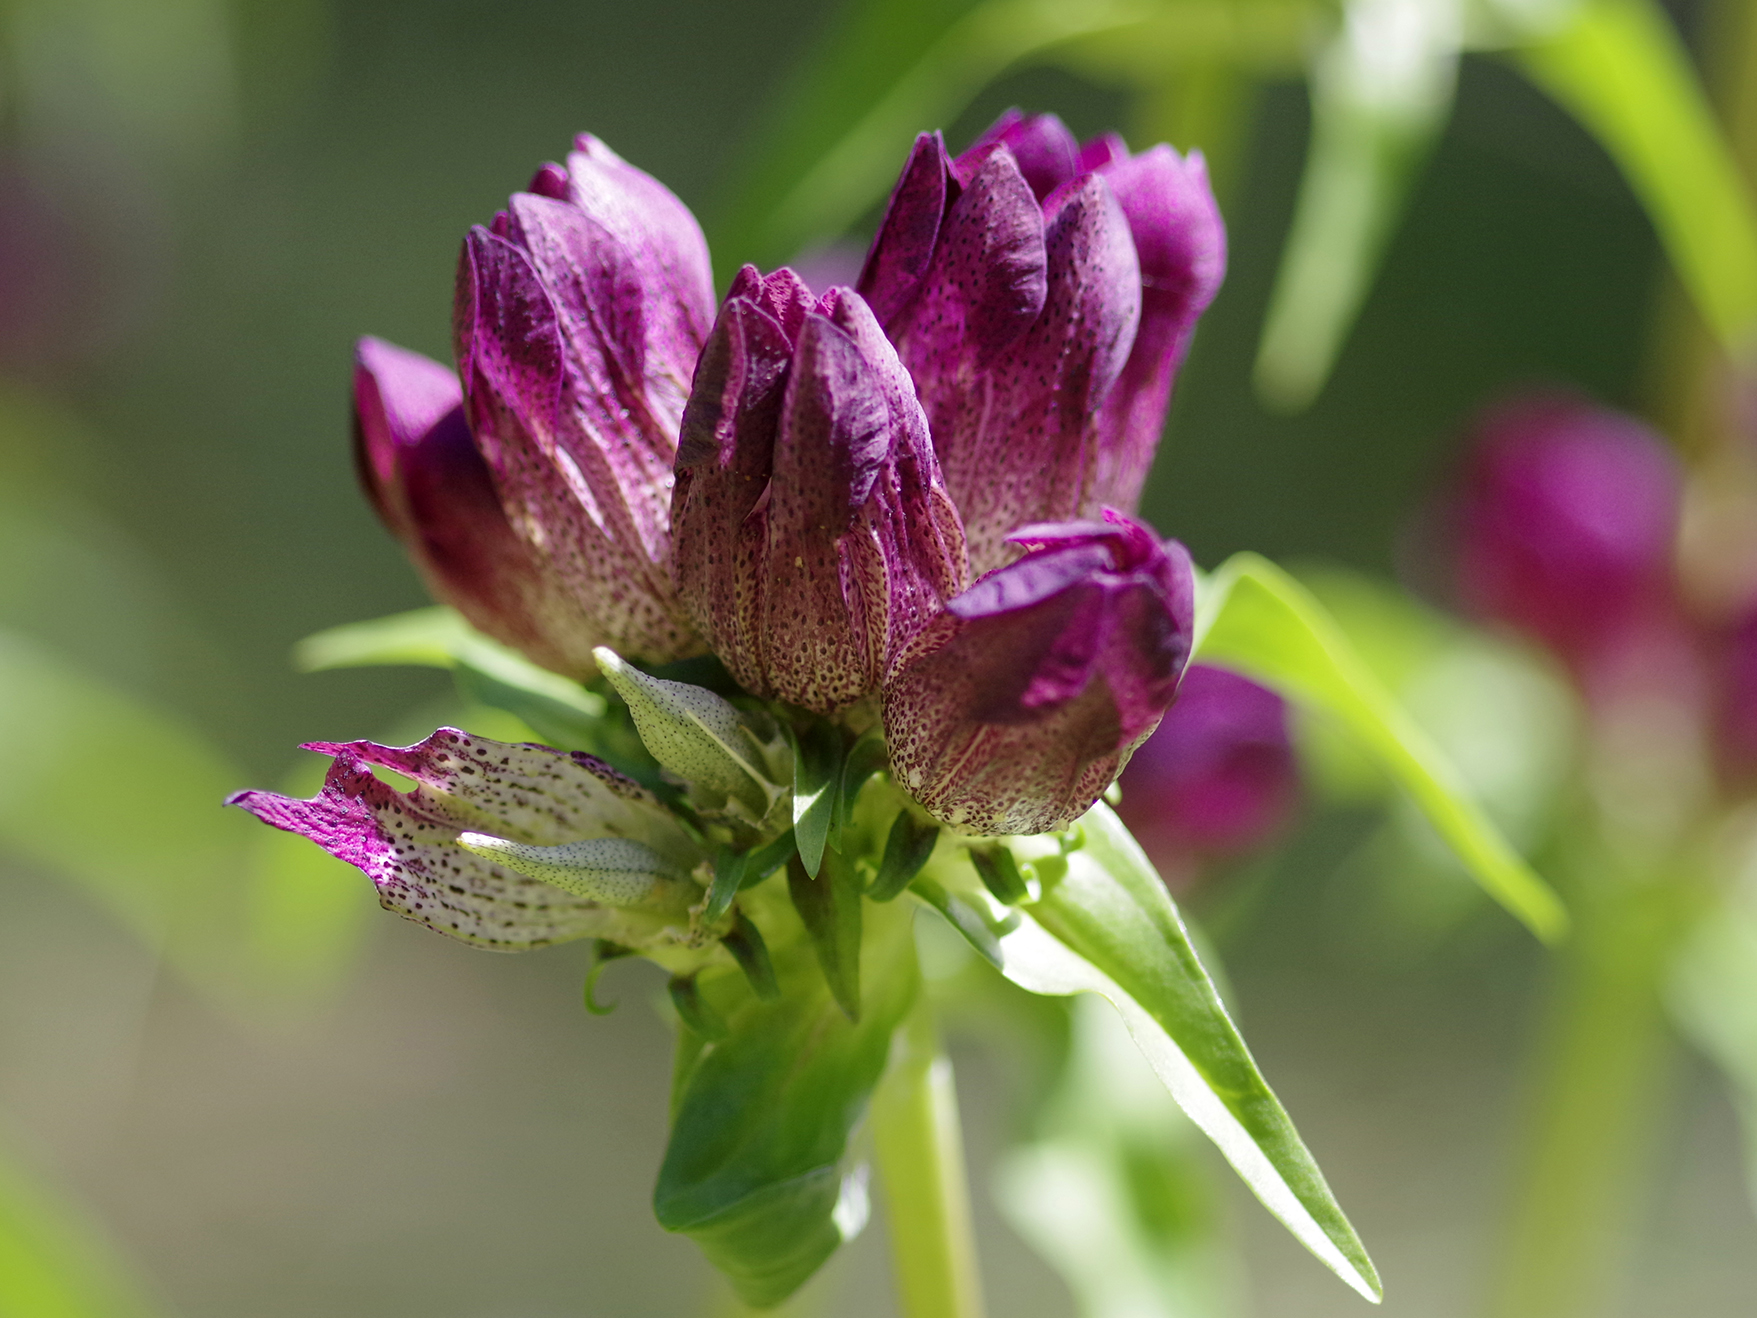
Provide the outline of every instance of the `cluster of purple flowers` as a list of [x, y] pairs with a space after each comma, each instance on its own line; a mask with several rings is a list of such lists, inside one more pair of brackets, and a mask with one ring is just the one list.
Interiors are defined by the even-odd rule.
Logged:
[[1080, 145], [1057, 119], [1009, 114], [959, 157], [924, 133], [908, 159], [855, 287], [813, 292], [791, 271], [741, 270], [716, 310], [706, 247], [693, 217], [665, 188], [588, 135], [464, 242], [454, 320], [458, 374], [371, 338], [360, 343], [355, 385], [359, 463], [374, 503], [439, 596], [484, 631], [567, 676], [590, 677], [596, 645], [654, 664], [712, 651], [746, 691], [833, 717], [876, 704], [898, 779], [934, 814], [971, 832], [1031, 832], [1063, 826], [1091, 804], [1169, 707], [1188, 653], [1193, 605], [1188, 555], [1131, 517], [1159, 436], [1179, 362], [1224, 270], [1224, 232], [1200, 159], [1162, 146], [1134, 156], [1113, 136]]

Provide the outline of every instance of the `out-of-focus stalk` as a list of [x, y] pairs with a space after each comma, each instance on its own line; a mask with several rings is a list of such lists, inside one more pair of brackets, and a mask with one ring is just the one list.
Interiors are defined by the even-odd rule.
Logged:
[[907, 1318], [983, 1318], [984, 1311], [952, 1069], [942, 1049], [931, 1008], [923, 995], [896, 1036], [891, 1067], [873, 1098], [872, 1123], [892, 1249], [900, 1312]]

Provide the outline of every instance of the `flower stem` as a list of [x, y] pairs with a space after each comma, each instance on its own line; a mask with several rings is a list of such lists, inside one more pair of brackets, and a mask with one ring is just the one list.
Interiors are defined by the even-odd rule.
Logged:
[[941, 1047], [931, 1008], [922, 994], [897, 1036], [891, 1066], [873, 1099], [872, 1120], [901, 1310], [905, 1318], [983, 1318], [983, 1307], [952, 1069]]

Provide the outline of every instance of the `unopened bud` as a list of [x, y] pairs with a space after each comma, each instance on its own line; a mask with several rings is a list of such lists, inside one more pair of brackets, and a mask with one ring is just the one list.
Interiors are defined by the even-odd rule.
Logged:
[[465, 832], [458, 837], [458, 844], [467, 850], [519, 873], [595, 902], [622, 908], [649, 904], [666, 886], [683, 880], [684, 876], [652, 849], [640, 843], [620, 838], [598, 838], [551, 846], [526, 845], [479, 833]]
[[688, 783], [731, 797], [750, 811], [754, 821], [765, 817], [784, 789], [766, 773], [764, 750], [735, 707], [712, 691], [691, 684], [656, 678], [631, 666], [606, 647], [598, 647], [593, 656], [620, 697], [627, 703], [642, 741], [660, 765]]

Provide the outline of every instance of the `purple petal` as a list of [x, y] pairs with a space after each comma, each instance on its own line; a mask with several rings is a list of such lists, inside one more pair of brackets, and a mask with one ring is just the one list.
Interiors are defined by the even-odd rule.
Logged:
[[[802, 321], [793, 345], [780, 322], [759, 302], [775, 284], [741, 273], [702, 358], [679, 449], [674, 570], [681, 594], [728, 670], [747, 690], [825, 712], [835, 711], [876, 690], [896, 653], [964, 582], [961, 527], [938, 476], [925, 419], [906, 372], [864, 301], [849, 289], [832, 289]], [[777, 305], [798, 305], [790, 292]]]
[[[384, 907], [461, 941], [496, 950], [517, 951], [589, 936], [621, 937], [625, 916], [499, 866], [456, 846], [460, 818], [473, 815], [493, 799], [453, 797], [424, 783], [411, 793], [400, 793], [373, 775], [367, 758], [355, 753], [358, 744], [325, 748], [336, 756], [319, 796], [306, 802], [260, 791], [241, 792], [229, 799], [270, 825], [306, 836], [340, 859], [361, 869], [373, 881]], [[446, 729], [404, 753], [371, 746], [377, 756], [405, 754], [419, 768], [422, 748], [467, 748], [470, 764], [462, 770], [496, 768], [495, 747], [512, 761], [533, 750], [566, 759], [544, 748], [504, 746]], [[521, 811], [535, 835], [558, 838], [559, 816], [543, 819], [541, 809]], [[535, 788], [541, 799], [559, 805], [569, 794], [538, 777]], [[505, 777], [511, 801], [526, 787], [516, 769]], [[626, 802], [620, 788], [602, 790]], [[596, 774], [580, 768], [578, 773], [602, 783]], [[443, 774], [436, 761], [426, 767]]]
[[[926, 407], [945, 481], [963, 516], [973, 572], [990, 570], [1013, 557], [1004, 539], [1020, 523], [1070, 518], [1089, 505], [1095, 462], [1095, 415], [1130, 352], [1140, 312], [1140, 273], [1125, 217], [1103, 180], [1088, 174], [1052, 196], [1045, 242], [1047, 285], [1044, 304], [1022, 337], [986, 359], [993, 367], [985, 371], [954, 347], [967, 330], [951, 336], [940, 327], [952, 320], [915, 319], [896, 337]], [[984, 175], [1005, 155], [996, 155], [959, 204], [976, 196]], [[917, 307], [930, 304], [925, 289]]]
[[[664, 570], [672, 442], [661, 452], [631, 435], [632, 415], [620, 409], [601, 370], [604, 359], [575, 351], [580, 339], [566, 340], [556, 305], [525, 252], [513, 243], [477, 228], [466, 243], [460, 271], [457, 333], [471, 426], [516, 532], [538, 558], [552, 590], [571, 604], [552, 639], [568, 659], [561, 671], [584, 675], [594, 671], [590, 650], [600, 643], [654, 661], [693, 652], [697, 644]], [[572, 225], [562, 204], [527, 196], [520, 208], [528, 224], [508, 227], [511, 234], [527, 234], [550, 219], [563, 234]], [[538, 206], [555, 209], [535, 216]]]
[[502, 508], [489, 470], [476, 448], [465, 419], [456, 375], [434, 361], [369, 337], [358, 344], [354, 385], [356, 454], [363, 483], [381, 517], [406, 547], [435, 597], [459, 610], [479, 630], [521, 650], [551, 668], [566, 669], [569, 657], [550, 640], [559, 618], [564, 619], [569, 608], [551, 590], [538, 560], [513, 530]]
[[1025, 116], [1016, 107], [1005, 112], [956, 162], [960, 178], [972, 176], [996, 146], [1004, 146], [1010, 152], [1037, 200], [1041, 202], [1080, 171], [1080, 146], [1058, 116], [1052, 114]]
[[1285, 701], [1277, 694], [1233, 672], [1197, 664], [1185, 673], [1175, 702], [1155, 732], [1133, 755], [1122, 777], [1121, 817], [1166, 875], [1186, 873], [1203, 858], [1241, 854], [1264, 846], [1285, 826], [1298, 803], [1300, 784]]
[[1182, 159], [1169, 146], [1160, 145], [1136, 157], [1118, 159], [1101, 169], [1127, 218], [1142, 273], [1141, 321], [1126, 366], [1105, 401], [1098, 422], [1098, 459], [1090, 506], [1106, 504], [1130, 510], [1136, 506], [1162, 432], [1176, 373], [1186, 355], [1197, 321], [1218, 291], [1226, 267], [1225, 228], [1208, 183], [1205, 162], [1198, 151]]
[[895, 187], [866, 258], [856, 286], [882, 324], [887, 323], [908, 302], [932, 260], [947, 209], [955, 198], [956, 186], [951, 179], [951, 164], [940, 133], [921, 133]]
[[967, 831], [984, 834], [1041, 832], [1061, 828], [1091, 806], [1170, 705], [1189, 649], [1193, 622], [1193, 581], [1187, 554], [1173, 541], [1137, 564], [1129, 536], [1075, 536], [1053, 547], [1037, 550], [977, 583], [920, 636], [884, 694], [883, 715], [894, 775], [934, 815]]
[[1127, 145], [1118, 134], [1109, 131], [1081, 145], [1076, 171], [1082, 173], [1102, 171], [1108, 167], [1127, 161], [1130, 157]]

